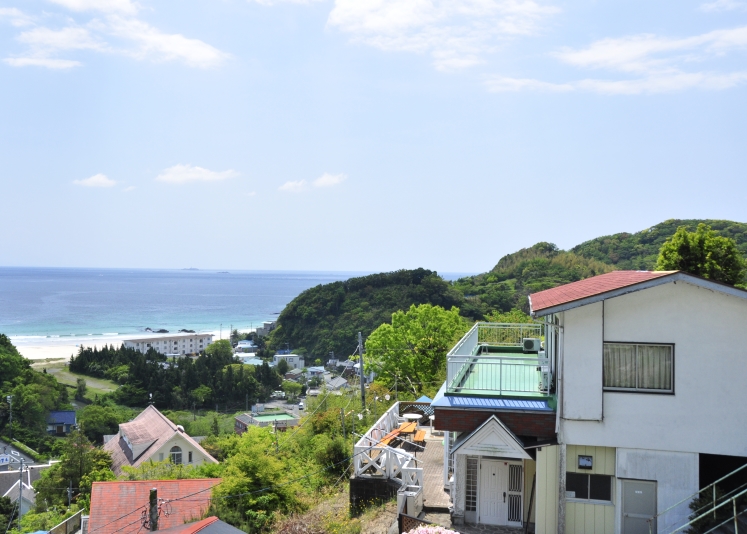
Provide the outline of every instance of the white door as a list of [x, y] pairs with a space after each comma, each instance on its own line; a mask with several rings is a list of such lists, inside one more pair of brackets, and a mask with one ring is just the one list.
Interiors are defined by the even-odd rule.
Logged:
[[506, 462], [493, 460], [481, 460], [480, 471], [480, 490], [478, 494], [478, 523], [496, 525], [507, 525], [507, 478], [508, 466]]

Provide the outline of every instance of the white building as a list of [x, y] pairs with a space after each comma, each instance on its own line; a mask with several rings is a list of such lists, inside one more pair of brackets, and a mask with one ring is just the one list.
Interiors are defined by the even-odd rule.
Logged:
[[212, 341], [214, 336], [211, 334], [187, 334], [130, 339], [124, 340], [123, 343], [126, 348], [132, 348], [143, 353], [147, 352], [151, 348], [165, 355], [183, 355], [196, 354], [204, 350]]
[[[518, 525], [534, 521], [537, 533], [668, 533], [688, 522], [690, 498], [716, 478], [713, 465], [747, 458], [747, 404], [741, 401], [744, 387], [740, 378], [747, 356], [741, 337], [747, 329], [747, 292], [681, 272], [617, 271], [530, 295], [531, 314], [545, 321], [541, 335], [524, 335], [544, 340], [540, 351], [523, 354], [499, 346], [501, 328], [521, 325], [476, 325], [448, 355], [448, 380], [434, 402], [436, 428], [446, 430], [446, 454], [451, 463], [451, 484], [455, 520], [473, 523]], [[533, 509], [526, 507], [534, 486]]]
[[282, 359], [286, 361], [288, 365], [288, 369], [303, 369], [305, 366], [305, 361], [304, 357], [296, 354], [275, 354], [273, 357], [273, 362], [276, 366]]
[[237, 343], [235, 348], [235, 352], [248, 353], [255, 353], [258, 351], [258, 347], [254, 343], [252, 340], [242, 340]]

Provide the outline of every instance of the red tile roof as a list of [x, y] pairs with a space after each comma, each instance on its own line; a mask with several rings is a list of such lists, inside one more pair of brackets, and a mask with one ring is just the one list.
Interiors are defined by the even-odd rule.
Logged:
[[[112, 471], [117, 475], [121, 475], [123, 466], [137, 467], [150, 458], [166, 443], [177, 434], [181, 435], [193, 448], [201, 453], [210, 462], [217, 463], [217, 461], [180, 427], [176, 425], [162, 414], [154, 406], [150, 405], [133, 420], [119, 425], [119, 432], [103, 445], [103, 449], [109, 452], [112, 457]], [[133, 449], [128, 446], [124, 436], [132, 443]], [[132, 455], [135, 449], [137, 456]]]
[[174, 527], [167, 529], [161, 529], [159, 524], [159, 533], [163, 530], [167, 530], [168, 534], [195, 534], [204, 529], [213, 523], [219, 521], [218, 517], [212, 516], [203, 520]]
[[[158, 499], [161, 504], [161, 512], [159, 516], [159, 530], [181, 525], [201, 517], [207, 512], [211, 495], [210, 488], [220, 483], [223, 479], [184, 479], [182, 480], [163, 480], [94, 482], [92, 486], [88, 534], [135, 534], [142, 529], [143, 521], [147, 516], [150, 490], [156, 487]], [[181, 500], [173, 500], [187, 496], [191, 497]]]
[[530, 308], [533, 313], [593, 296], [630, 286], [672, 274], [679, 271], [614, 271], [611, 272], [535, 293], [530, 295]]

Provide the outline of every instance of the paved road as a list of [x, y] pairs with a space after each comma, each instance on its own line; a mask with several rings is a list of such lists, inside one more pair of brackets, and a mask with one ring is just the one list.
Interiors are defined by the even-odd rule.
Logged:
[[0, 454], [7, 454], [17, 461], [11, 460], [10, 466], [0, 466], [0, 470], [16, 470], [20, 464], [21, 457], [23, 458], [24, 464], [33, 465], [37, 463], [25, 454], [19, 451], [9, 444], [4, 441], [0, 440]]

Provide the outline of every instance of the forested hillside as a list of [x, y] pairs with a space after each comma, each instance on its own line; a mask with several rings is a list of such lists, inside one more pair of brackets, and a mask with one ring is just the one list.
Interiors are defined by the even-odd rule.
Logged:
[[269, 347], [276, 349], [290, 347], [315, 358], [326, 359], [330, 350], [343, 357], [349, 356], [356, 345], [356, 335], [359, 330], [366, 336], [382, 323], [391, 321], [392, 313], [417, 305], [427, 303], [447, 308], [459, 306], [461, 315], [471, 320], [481, 320], [494, 311], [506, 312], [516, 308], [528, 313], [528, 294], [615, 270], [626, 269], [654, 269], [660, 246], [682, 225], [692, 231], [702, 222], [710, 225], [717, 234], [733, 239], [742, 253], [747, 257], [747, 224], [720, 220], [667, 220], [648, 229], [635, 233], [622, 233], [596, 238], [564, 252], [552, 243], [542, 242], [503, 257], [489, 272], [447, 283], [434, 272], [422, 269], [372, 275], [315, 287], [302, 293], [285, 308], [278, 319], [279, 326], [269, 341]]
[[678, 227], [684, 226], [690, 231], [694, 231], [699, 223], [704, 223], [710, 226], [719, 235], [733, 239], [744, 256], [747, 257], [747, 224], [723, 220], [684, 220], [670, 219], [645, 230], [631, 234], [625, 232], [596, 238], [571, 248], [571, 252], [584, 257], [601, 261], [614, 266], [615, 270], [650, 270], [654, 268], [660, 248], [664, 241], [675, 233]]
[[330, 352], [344, 359], [353, 352], [357, 344], [356, 338], [359, 331], [366, 337], [382, 323], [391, 321], [391, 314], [399, 310], [406, 310], [412, 305], [428, 303], [450, 309], [453, 305], [461, 308], [463, 314], [472, 315], [473, 311], [465, 301], [463, 295], [431, 270], [415, 269], [376, 274], [318, 286], [305, 291], [288, 304], [278, 318], [278, 328], [271, 334], [270, 345], [276, 349], [285, 348], [287, 343], [293, 349], [325, 360]]

